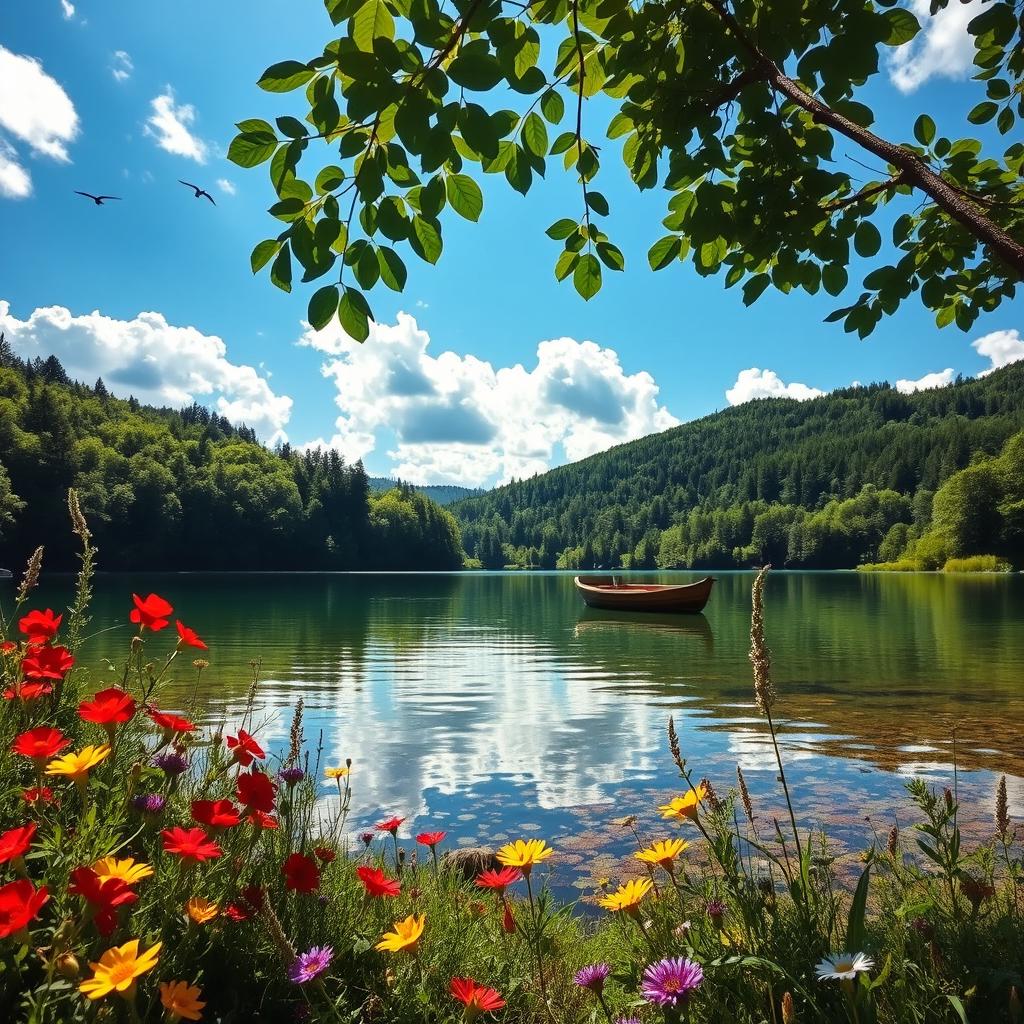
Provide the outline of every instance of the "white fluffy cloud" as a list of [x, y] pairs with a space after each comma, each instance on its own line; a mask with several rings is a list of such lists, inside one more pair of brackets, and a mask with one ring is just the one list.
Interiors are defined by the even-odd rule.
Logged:
[[44, 71], [41, 63], [34, 58], [16, 54], [0, 46], [0, 163], [0, 194], [10, 198], [24, 198], [32, 193], [31, 177], [22, 164], [18, 153], [9, 140], [13, 138], [26, 144], [33, 153], [64, 162], [69, 160], [67, 145], [75, 139], [79, 129], [77, 113], [72, 102], [59, 83]]
[[907, 379], [897, 379], [894, 389], [903, 394], [911, 394], [918, 391], [943, 387], [947, 386], [953, 382], [955, 375], [953, 368], [947, 368], [939, 372], [927, 373], [917, 380]]
[[985, 376], [997, 369], [1024, 359], [1024, 340], [1017, 329], [992, 332], [977, 339], [971, 343], [980, 356], [988, 358], [991, 363], [990, 367], [980, 372], [978, 376]]
[[61, 5], [63, 13], [64, 19], [73, 19], [75, 12], [75, 6], [67, 0], [61, 0]]
[[539, 343], [536, 364], [529, 371], [520, 364], [495, 369], [489, 362], [448, 351], [429, 355], [429, 337], [412, 316], [400, 312], [395, 325], [374, 324], [364, 345], [355, 344], [335, 322], [323, 331], [306, 330], [299, 342], [330, 355], [321, 372], [335, 383], [340, 414], [333, 437], [310, 442], [334, 447], [352, 461], [377, 449], [379, 433], [387, 428], [395, 435], [391, 472], [412, 482], [450, 482], [469, 485], [532, 475], [565, 460], [574, 461], [619, 443], [668, 428], [679, 422], [657, 401], [658, 387], [648, 372], [625, 373], [614, 350], [564, 337]]
[[740, 371], [736, 381], [732, 387], [726, 390], [725, 395], [729, 404], [735, 406], [755, 399], [785, 397], [796, 399], [801, 401], [823, 396], [825, 392], [805, 384], [796, 382], [787, 384], [772, 370], [752, 367]]
[[292, 398], [274, 393], [267, 380], [251, 366], [234, 364], [227, 357], [227, 347], [220, 337], [205, 335], [194, 327], [170, 325], [161, 313], [141, 312], [133, 320], [119, 320], [94, 312], [76, 317], [64, 306], [38, 307], [23, 321], [10, 313], [10, 303], [0, 299], [0, 327], [16, 353], [26, 358], [57, 356], [71, 377], [89, 382], [101, 376], [111, 392], [122, 397], [133, 395], [143, 403], [180, 406], [196, 401], [207, 404], [236, 424], [245, 423], [269, 442], [285, 438], [284, 429], [291, 415]]
[[208, 145], [189, 130], [197, 118], [195, 107], [190, 104], [179, 104], [175, 102], [173, 91], [169, 85], [165, 92], [154, 98], [151, 102], [152, 113], [145, 123], [145, 133], [155, 139], [158, 146], [167, 152], [194, 160], [199, 163], [206, 163]]
[[119, 82], [123, 82], [129, 78], [134, 70], [134, 64], [129, 54], [123, 50], [118, 50], [113, 53], [110, 69], [115, 80]]
[[231, 180], [224, 178], [219, 178], [216, 182], [219, 189], [223, 192], [228, 195], [234, 196], [237, 191], [235, 184]]
[[911, 93], [933, 77], [965, 79], [973, 66], [974, 50], [973, 39], [967, 31], [967, 24], [981, 12], [982, 0], [970, 0], [966, 3], [956, 0], [951, 0], [947, 6], [932, 16], [930, 12], [930, 0], [911, 0], [907, 5], [924, 27], [915, 39], [895, 49], [889, 60], [889, 76], [894, 85], [903, 93]]

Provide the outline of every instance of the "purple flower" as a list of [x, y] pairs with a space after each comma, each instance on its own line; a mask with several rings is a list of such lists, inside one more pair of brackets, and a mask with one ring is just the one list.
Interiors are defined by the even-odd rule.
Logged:
[[289, 785], [294, 785], [299, 782], [305, 777], [305, 773], [301, 767], [290, 767], [282, 770], [279, 774], [280, 779]]
[[706, 905], [706, 912], [716, 926], [720, 924], [725, 915], [727, 909], [724, 903], [719, 900], [711, 900]]
[[604, 984], [610, 973], [611, 967], [606, 963], [597, 963], [584, 967], [575, 974], [574, 981], [577, 986], [588, 989], [598, 994], [603, 991]]
[[163, 811], [166, 803], [166, 799], [163, 795], [152, 793], [154, 794], [140, 794], [134, 797], [132, 801], [132, 805], [135, 810], [145, 814], [157, 815]]
[[314, 979], [328, 969], [334, 955], [332, 947], [328, 946], [312, 947], [309, 951], [298, 956], [289, 969], [288, 974], [291, 981], [297, 984], [303, 984]]
[[153, 764], [165, 772], [168, 776], [174, 776], [179, 775], [187, 769], [187, 759], [181, 755], [174, 753], [164, 753], [153, 758]]
[[644, 972], [640, 994], [647, 1000], [660, 1006], [685, 1006], [691, 995], [700, 985], [704, 976], [702, 966], [686, 958], [666, 958], [648, 967]]
[[374, 838], [374, 832], [363, 832], [360, 837], [365, 846], [368, 847], [372, 842]]

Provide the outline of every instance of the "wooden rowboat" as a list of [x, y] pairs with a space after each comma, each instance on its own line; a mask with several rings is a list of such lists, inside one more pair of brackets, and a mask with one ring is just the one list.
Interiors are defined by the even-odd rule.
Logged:
[[574, 577], [574, 583], [588, 607], [625, 611], [700, 613], [709, 599], [715, 579], [710, 576], [692, 584], [676, 585], [618, 582], [612, 577]]

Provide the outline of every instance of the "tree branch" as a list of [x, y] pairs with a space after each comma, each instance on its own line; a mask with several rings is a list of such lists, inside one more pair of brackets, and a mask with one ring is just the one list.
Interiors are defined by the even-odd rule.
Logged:
[[823, 209], [830, 212], [842, 209], [868, 199], [876, 195], [896, 188], [905, 182], [906, 174], [901, 172], [883, 182], [866, 187], [855, 194], [823, 205]]

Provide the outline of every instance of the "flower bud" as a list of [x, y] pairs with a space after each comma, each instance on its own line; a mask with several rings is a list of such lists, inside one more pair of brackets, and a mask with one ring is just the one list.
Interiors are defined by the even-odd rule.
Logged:
[[781, 1015], [783, 1024], [796, 1024], [797, 1018], [793, 998], [790, 992], [786, 991], [783, 996], [781, 1003]]
[[73, 953], [66, 951], [57, 956], [55, 966], [58, 973], [63, 977], [69, 980], [76, 980], [80, 975], [81, 971], [81, 967], [80, 963]]

